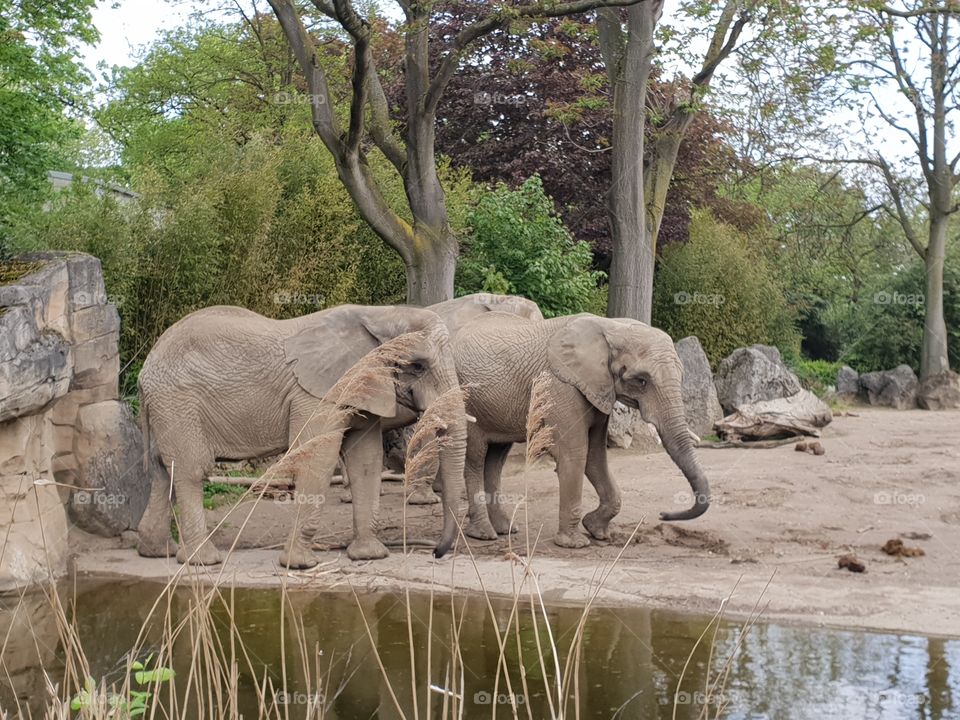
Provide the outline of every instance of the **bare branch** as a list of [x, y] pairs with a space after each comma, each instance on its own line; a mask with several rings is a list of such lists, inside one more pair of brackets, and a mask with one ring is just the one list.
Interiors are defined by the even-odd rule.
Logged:
[[878, 8], [879, 11], [890, 16], [900, 18], [914, 18], [934, 14], [955, 14], [960, 15], [960, 6], [955, 2], [951, 2], [947, 5], [931, 5], [923, 6], [909, 10], [902, 10], [888, 6], [883, 6]]
[[887, 188], [894, 202], [896, 210], [896, 217], [907, 239], [922, 259], [926, 257], [926, 248], [921, 242], [906, 207], [898, 184], [889, 164], [881, 155], [875, 156], [876, 164], [882, 171]]
[[701, 68], [692, 81], [693, 86], [707, 86], [717, 68], [734, 50], [744, 27], [750, 22], [751, 18], [749, 11], [743, 10], [735, 23], [731, 26], [733, 16], [740, 3], [735, 0], [729, 0], [723, 10]]

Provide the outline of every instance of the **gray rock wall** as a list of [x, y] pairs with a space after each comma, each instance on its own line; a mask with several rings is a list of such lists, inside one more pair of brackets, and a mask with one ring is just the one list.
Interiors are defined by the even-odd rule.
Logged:
[[69, 526], [76, 525], [87, 531], [110, 535], [135, 527], [149, 494], [141, 469], [142, 447], [139, 431], [129, 411], [118, 398], [119, 350], [119, 319], [115, 305], [107, 302], [99, 260], [84, 254], [44, 253], [17, 258], [41, 265], [35, 272], [0, 287], [0, 527], [5, 530], [0, 562], [0, 592], [42, 580], [65, 571]]

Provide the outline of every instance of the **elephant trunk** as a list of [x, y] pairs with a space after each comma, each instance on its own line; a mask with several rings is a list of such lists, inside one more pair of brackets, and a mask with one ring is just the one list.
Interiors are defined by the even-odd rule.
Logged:
[[434, 550], [434, 557], [441, 558], [450, 550], [457, 538], [459, 530], [457, 515], [460, 496], [460, 489], [464, 484], [464, 474], [466, 443], [466, 422], [465, 417], [463, 423], [449, 429], [451, 437], [448, 443], [441, 452], [439, 473], [442, 485], [441, 495], [443, 514], [443, 528], [440, 540]]
[[[439, 475], [443, 515], [443, 528], [440, 540], [434, 550], [434, 556], [440, 558], [449, 551], [458, 536], [459, 528], [457, 517], [461, 489], [464, 485], [464, 475], [467, 431], [467, 418], [462, 394], [457, 393], [455, 405], [445, 411], [448, 415], [446, 426], [446, 438], [440, 452]], [[438, 367], [436, 385], [442, 393], [459, 386], [459, 382], [451, 355], [448, 361]]]
[[677, 388], [669, 393], [662, 406], [668, 409], [667, 420], [658, 426], [664, 446], [671, 458], [683, 473], [689, 483], [694, 496], [692, 506], [687, 510], [675, 512], [665, 512], [660, 514], [660, 520], [673, 521], [694, 519], [706, 512], [710, 505], [710, 493], [708, 481], [695, 453], [695, 435], [688, 429], [680, 390]]

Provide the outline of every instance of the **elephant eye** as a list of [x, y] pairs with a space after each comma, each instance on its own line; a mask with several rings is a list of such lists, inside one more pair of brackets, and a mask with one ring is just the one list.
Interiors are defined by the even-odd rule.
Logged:
[[426, 366], [419, 362], [414, 362], [407, 365], [406, 371], [410, 373], [416, 375], [422, 375], [426, 370]]
[[637, 384], [641, 387], [645, 387], [647, 383], [646, 379], [642, 377], [637, 377], [636, 380]]

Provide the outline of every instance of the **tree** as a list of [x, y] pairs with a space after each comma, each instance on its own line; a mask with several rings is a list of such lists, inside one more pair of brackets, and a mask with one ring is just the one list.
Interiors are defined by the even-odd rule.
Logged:
[[17, 0], [0, 0], [0, 233], [8, 222], [15, 206], [36, 198], [46, 187], [46, 173], [64, 161], [63, 144], [80, 133], [80, 125], [71, 118], [84, 101], [86, 74], [78, 60], [78, 44], [94, 42], [98, 36], [92, 24], [91, 12], [96, 0], [65, 0], [61, 2], [21, 2]]
[[[380, 238], [399, 253], [406, 267], [408, 301], [425, 305], [452, 297], [458, 242], [450, 227], [436, 160], [436, 109], [449, 83], [472, 44], [492, 32], [509, 28], [518, 21], [586, 12], [603, 6], [625, 6], [652, 0], [569, 0], [558, 2], [544, 0], [527, 4], [464, 2], [463, 6], [478, 12], [478, 18], [442, 44], [440, 65], [431, 73], [430, 54], [438, 49], [429, 37], [436, 10], [431, 3], [414, 0], [400, 0], [405, 20], [402, 26], [405, 109], [402, 138], [395, 127], [376, 60], [378, 43], [385, 41], [377, 26], [361, 17], [350, 0], [311, 0], [322, 19], [329, 20], [349, 39], [352, 55], [352, 88], [341, 118], [321, 63], [317, 62], [318, 45], [306, 26], [311, 17], [291, 0], [269, 0], [305, 78], [314, 128], [333, 157], [341, 179], [359, 211]], [[412, 222], [408, 222], [387, 204], [375, 178], [370, 172], [366, 157], [370, 146], [376, 146], [388, 159], [403, 180]]]
[[[535, 174], [541, 176], [546, 193], [556, 201], [558, 213], [574, 237], [591, 243], [597, 265], [604, 270], [609, 266], [610, 234], [604, 198], [610, 185], [611, 135], [610, 88], [603, 67], [594, 17], [572, 16], [528, 23], [519, 39], [506, 32], [494, 32], [476, 43], [444, 95], [437, 112], [437, 149], [456, 165], [469, 169], [474, 179], [483, 182], [504, 182], [516, 188]], [[695, 114], [679, 151], [674, 176], [664, 209], [657, 247], [686, 240], [691, 208], [706, 207], [729, 222], [735, 221], [743, 207], [718, 195], [717, 187], [737, 161], [723, 137], [727, 127], [708, 111]], [[649, 114], [656, 115], [677, 87], [658, 80], [655, 67], [647, 97]], [[435, 24], [432, 33], [439, 37], [456, 33], [471, 19], [452, 11]], [[384, 85], [390, 103], [403, 104], [402, 85]], [[646, 123], [646, 148], [648, 155], [655, 123]], [[431, 68], [442, 58], [431, 56]]]
[[[950, 147], [960, 110], [957, 88], [960, 78], [960, 1], [930, 2], [926, 0], [903, 0], [892, 5], [862, 1], [854, 6], [850, 19], [856, 22], [852, 45], [862, 53], [851, 64], [857, 88], [867, 95], [873, 114], [909, 140], [913, 158], [901, 167], [882, 152], [873, 152], [861, 160], [877, 169], [888, 194], [885, 208], [898, 222], [910, 245], [926, 265], [925, 315], [919, 373], [922, 380], [949, 371], [948, 338], [944, 314], [943, 280], [949, 220], [960, 208], [955, 192], [960, 176], [957, 171], [960, 147]], [[907, 112], [903, 114], [896, 96], [906, 101]], [[923, 65], [925, 74], [913, 71], [915, 61]], [[881, 92], [892, 87], [898, 95]]]

